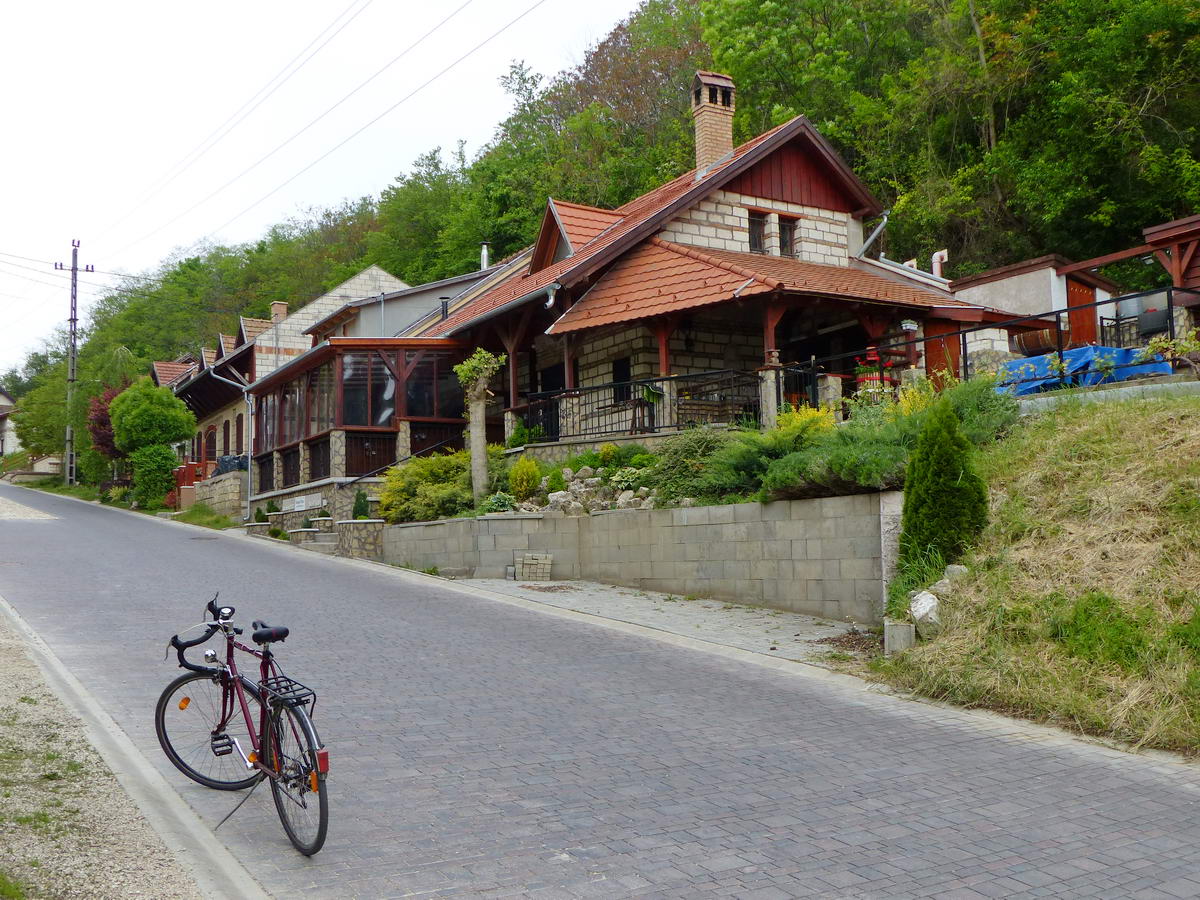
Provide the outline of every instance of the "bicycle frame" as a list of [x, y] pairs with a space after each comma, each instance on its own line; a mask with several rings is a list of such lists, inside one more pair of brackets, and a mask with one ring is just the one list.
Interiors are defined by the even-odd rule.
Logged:
[[243, 684], [245, 679], [238, 670], [236, 660], [236, 651], [242, 651], [259, 659], [260, 681], [264, 681], [273, 674], [280, 674], [268, 645], [261, 651], [240, 643], [229, 630], [223, 629], [227, 647], [225, 669], [222, 673], [222, 717], [218, 727], [223, 731], [235, 714], [232, 695], [236, 694], [237, 701], [246, 724], [251, 743], [251, 757], [241, 754], [248, 765], [273, 778], [277, 778], [278, 774], [267, 767], [262, 763], [261, 737], [266, 731], [268, 708], [266, 697], [262, 699], [259, 722], [256, 731]]

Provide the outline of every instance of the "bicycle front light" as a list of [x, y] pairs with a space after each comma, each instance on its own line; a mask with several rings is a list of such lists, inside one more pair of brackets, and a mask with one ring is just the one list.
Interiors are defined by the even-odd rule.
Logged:
[[213, 664], [217, 662], [218, 656], [216, 651], [212, 649], [208, 649], [204, 651], [204, 659], [206, 663]]

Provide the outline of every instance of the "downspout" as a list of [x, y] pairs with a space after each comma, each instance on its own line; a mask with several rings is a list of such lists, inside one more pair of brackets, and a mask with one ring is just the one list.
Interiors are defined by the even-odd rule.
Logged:
[[886, 226], [890, 214], [890, 210], [885, 210], [882, 215], [882, 219], [864, 243], [855, 256], [857, 259], [863, 259], [867, 251], [878, 238]]

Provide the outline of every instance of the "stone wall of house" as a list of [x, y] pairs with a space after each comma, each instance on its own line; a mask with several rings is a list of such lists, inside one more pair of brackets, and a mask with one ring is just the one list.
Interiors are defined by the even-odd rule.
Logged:
[[846, 213], [718, 190], [673, 219], [658, 233], [661, 238], [678, 243], [707, 248], [744, 252], [749, 252], [749, 209], [768, 213], [766, 250], [772, 255], [779, 255], [778, 215], [798, 220], [795, 257], [804, 261], [833, 265], [846, 265], [851, 252], [856, 252], [861, 243], [861, 224]]
[[597, 450], [602, 446], [610, 443], [620, 447], [629, 444], [636, 444], [646, 448], [648, 452], [656, 452], [659, 445], [665, 440], [670, 437], [672, 433], [655, 433], [651, 434], [621, 435], [605, 435], [593, 437], [568, 438], [552, 443], [530, 444], [522, 448], [507, 451], [511, 454], [529, 456], [541, 462], [565, 462], [568, 458], [588, 451]]
[[288, 527], [300, 527], [299, 522], [306, 517], [312, 517], [317, 510], [326, 509], [335, 520], [350, 518], [356, 492], [360, 489], [367, 493], [372, 515], [378, 512], [378, 494], [384, 479], [376, 477], [362, 479], [347, 487], [340, 487], [350, 479], [331, 479], [320, 482], [299, 485], [279, 490], [254, 495], [251, 499], [251, 514], [258, 506], [264, 509], [272, 499], [284, 512], [296, 511], [300, 513], [295, 522], [288, 520]]
[[528, 551], [553, 554], [553, 578], [585, 580], [762, 605], [826, 617], [872, 623], [882, 618], [885, 581], [894, 572], [901, 503], [899, 492], [819, 499], [656, 510], [617, 510], [570, 518], [557, 513], [504, 515], [390, 526], [383, 530], [382, 545], [384, 562], [479, 577], [503, 577], [518, 555]]
[[239, 521], [243, 519], [245, 512], [245, 502], [248, 476], [245, 471], [233, 471], [195, 483], [194, 502], [204, 503], [216, 512]]

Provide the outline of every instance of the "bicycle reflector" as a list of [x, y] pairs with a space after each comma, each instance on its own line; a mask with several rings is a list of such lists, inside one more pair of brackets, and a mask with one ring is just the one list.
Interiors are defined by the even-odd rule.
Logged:
[[329, 757], [327, 748], [322, 748], [315, 751], [317, 766], [317, 770], [322, 774], [327, 774], [329, 770]]
[[178, 706], [180, 710], [186, 710], [190, 702], [190, 697], [184, 696], [179, 702]]

